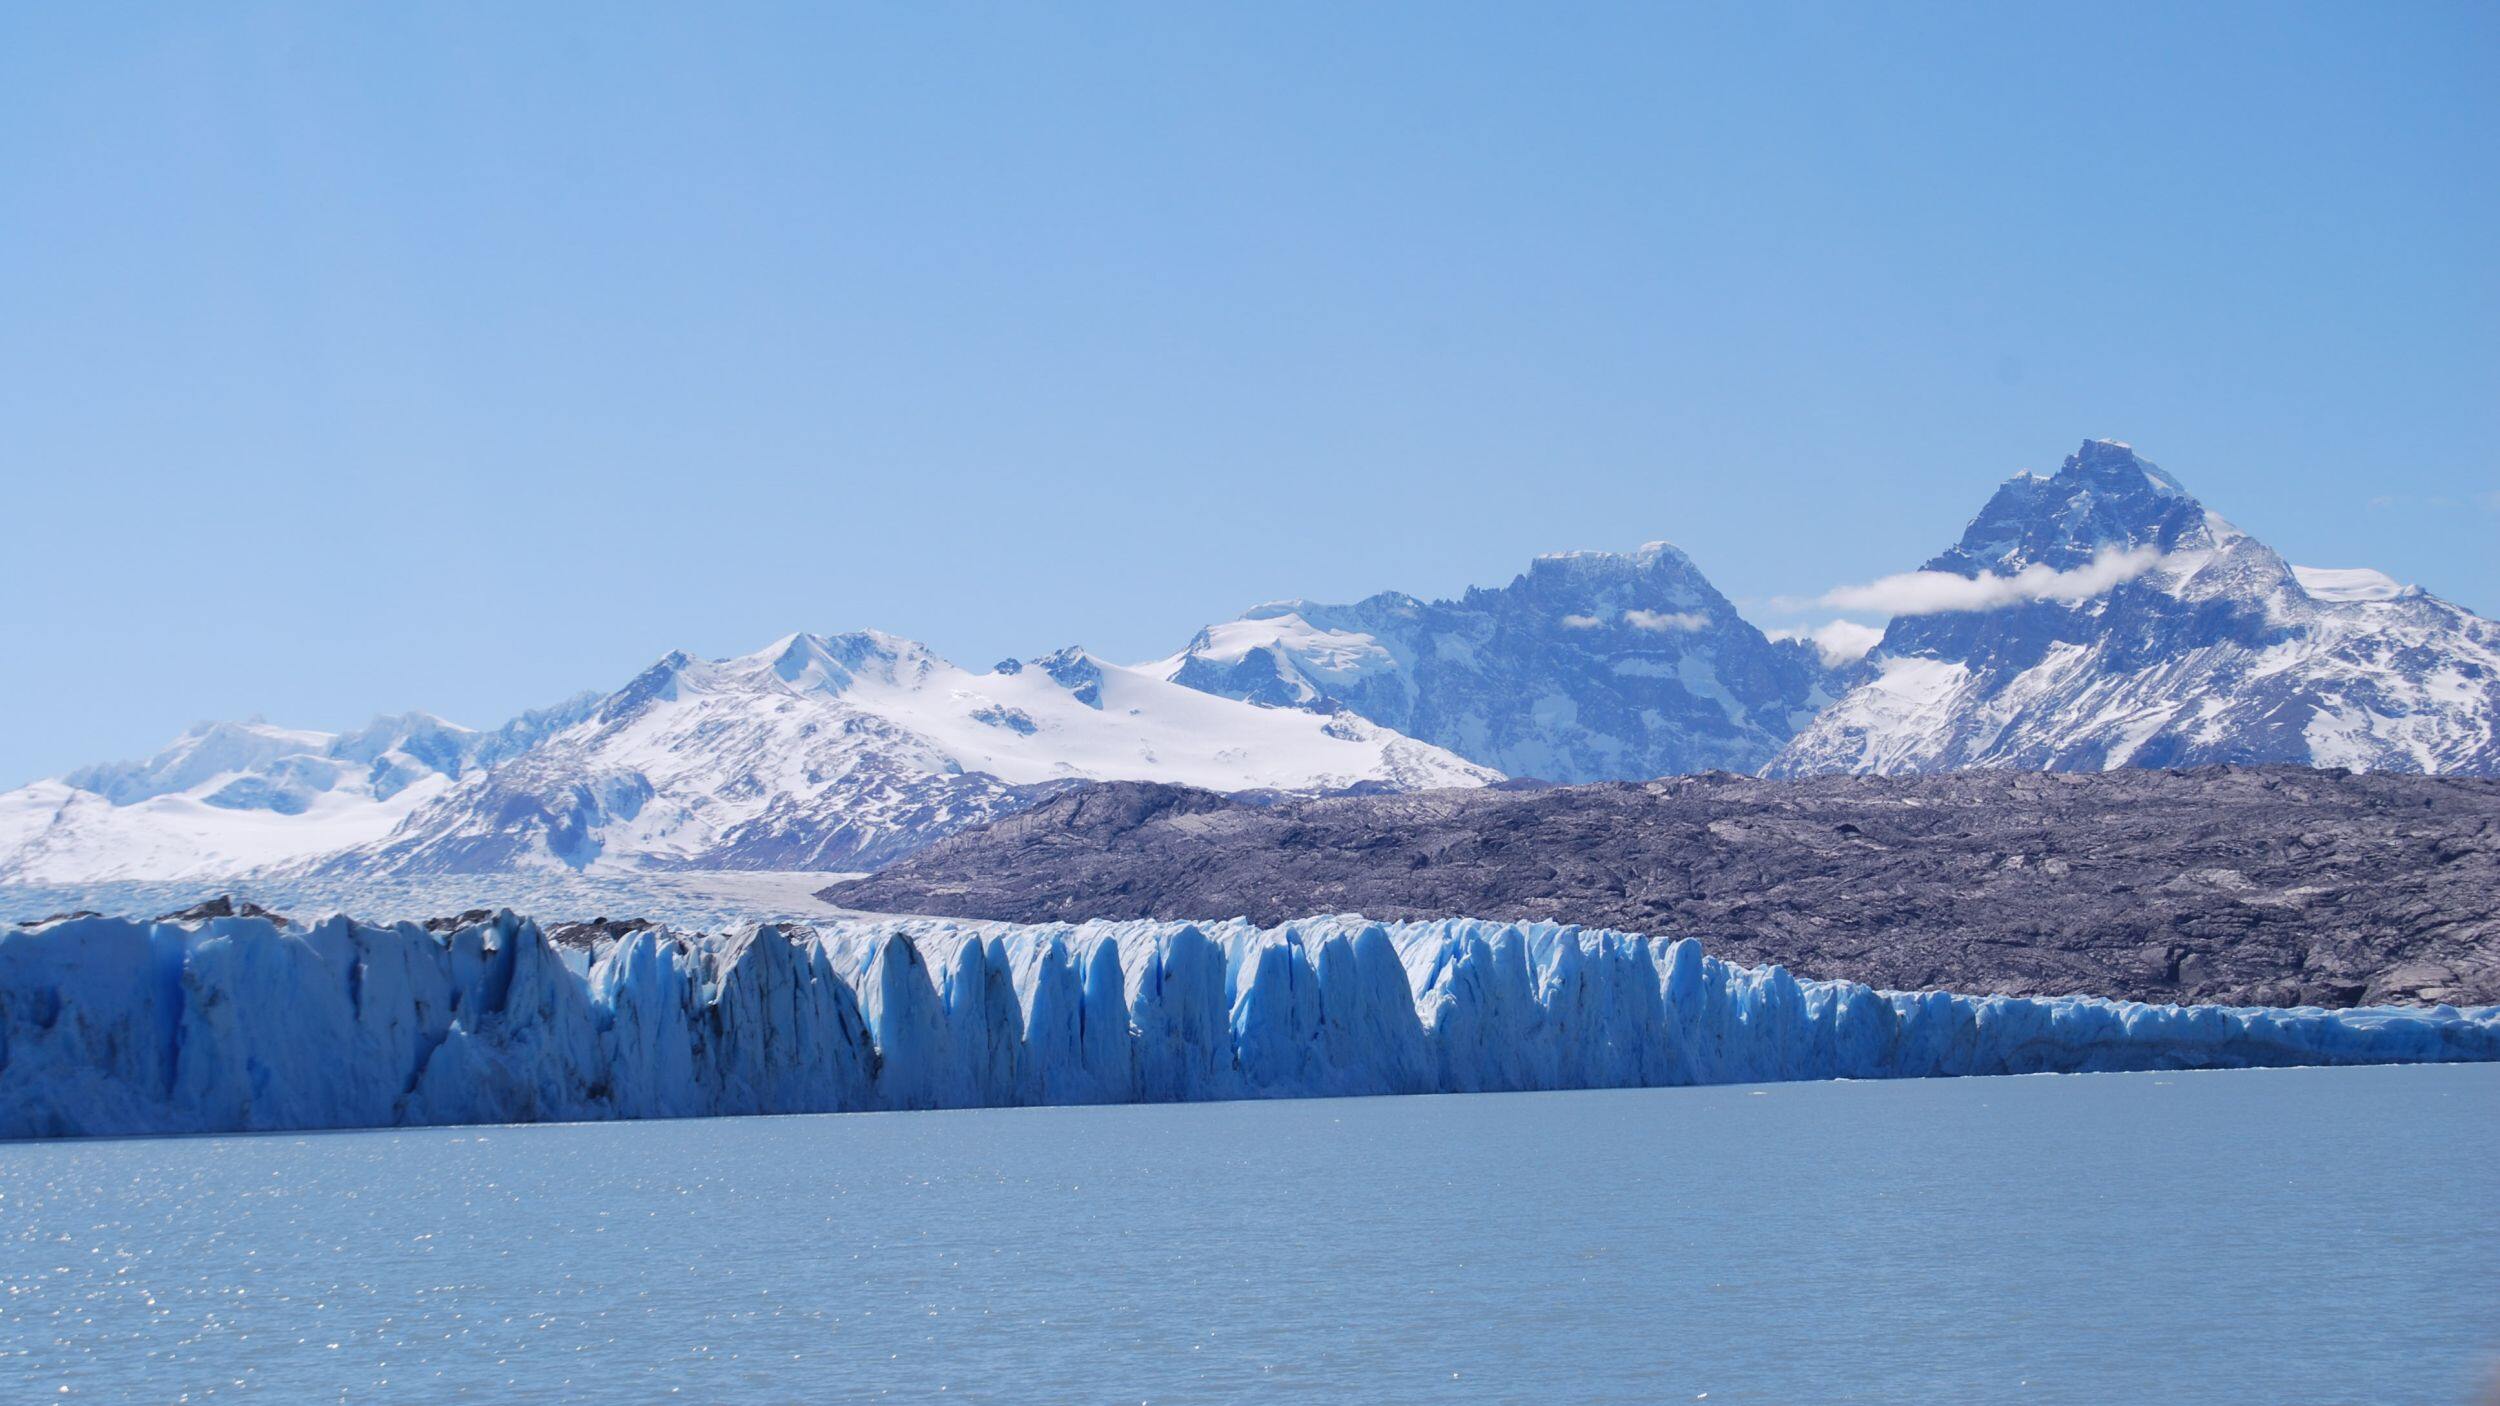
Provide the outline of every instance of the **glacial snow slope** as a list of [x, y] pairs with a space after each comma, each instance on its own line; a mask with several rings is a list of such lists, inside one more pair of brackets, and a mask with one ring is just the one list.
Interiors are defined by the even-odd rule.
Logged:
[[1756, 770], [1828, 699], [1825, 668], [1811, 645], [1766, 639], [1673, 545], [1652, 543], [1630, 554], [1583, 552], [1545, 556], [1504, 588], [1472, 588], [1460, 600], [1427, 601], [1392, 591], [1346, 606], [1292, 600], [1259, 607], [1232, 622], [1206, 627], [1176, 656], [1144, 667], [1195, 689], [1261, 703], [1358, 715], [1514, 776], [1565, 782], [1640, 778], [1710, 769]]
[[711, 662], [673, 653], [612, 694], [590, 694], [484, 734], [415, 714], [340, 737], [243, 723], [202, 726], [145, 762], [90, 768], [0, 795], [0, 883], [56, 885], [247, 874], [337, 877], [630, 867], [841, 870], [866, 867], [1084, 780], [1167, 777], [1218, 790], [1305, 792], [1483, 785], [1498, 774], [1360, 719], [1258, 707], [1198, 692], [1070, 650], [973, 674], [905, 639], [869, 632], [836, 636], [792, 635], [753, 655]]
[[472, 731], [419, 712], [384, 718], [347, 735], [281, 728], [259, 721], [201, 724], [146, 760], [92, 766], [0, 794], [0, 883], [62, 884], [229, 875], [286, 864], [380, 838], [456, 780], [521, 752], [581, 716], [591, 699], [587, 696], [486, 732]]
[[1839, 771], [1886, 774], [1974, 767], [2074, 770], [2266, 762], [2433, 773], [2500, 774], [2500, 625], [2370, 570], [2299, 568], [2204, 507], [2171, 477], [2115, 441], [2089, 441], [2052, 477], [2020, 474], [2004, 485], [1954, 546], [1929, 562], [1926, 571], [1969, 581], [1988, 607], [1896, 616], [1842, 698], [1810, 723], [1766, 769], [1776, 777]]
[[796, 633], [754, 654], [712, 662], [672, 653], [597, 706], [584, 720], [508, 762], [445, 787], [386, 836], [322, 859], [312, 873], [462, 873], [534, 868], [607, 866], [809, 870], [865, 868], [1084, 780], [1177, 777], [1214, 790], [1309, 792], [1481, 785], [1496, 774], [1357, 718], [1334, 718], [1219, 699], [1068, 650], [974, 674], [900, 637], [865, 632], [831, 637]]
[[1348, 917], [1276, 927], [1119, 924], [1001, 930], [929, 921], [694, 936], [626, 924], [587, 932], [588, 945], [562, 949], [508, 911], [484, 920], [375, 928], [338, 917], [299, 933], [257, 916], [182, 924], [87, 917], [0, 932], [0, 1137], [21, 1138], [890, 1109], [1642, 1086], [1779, 1080], [2500, 1059], [2500, 1008], [2324, 1012], [1880, 993], [1851, 983], [1800, 983], [1779, 968], [1739, 969], [1706, 957], [1697, 943], [1570, 928], [1449, 921], [1383, 926]]

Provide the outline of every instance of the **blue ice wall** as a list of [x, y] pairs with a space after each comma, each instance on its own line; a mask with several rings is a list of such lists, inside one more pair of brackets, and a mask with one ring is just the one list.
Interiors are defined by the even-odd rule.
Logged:
[[2500, 1008], [2336, 1011], [2154, 1006], [2104, 1001], [1890, 993], [1717, 962], [1693, 943], [1563, 926], [1455, 920], [1387, 925], [1336, 917], [1281, 925], [1128, 923], [1020, 927], [914, 920], [703, 935], [639, 931], [587, 951], [555, 948], [531, 921], [508, 913], [448, 932], [332, 919], [305, 930], [247, 918], [184, 925], [89, 917], [0, 931], [0, 1137], [20, 1138], [1016, 1105], [1607, 1087], [2044, 1072], [2500, 1059]]

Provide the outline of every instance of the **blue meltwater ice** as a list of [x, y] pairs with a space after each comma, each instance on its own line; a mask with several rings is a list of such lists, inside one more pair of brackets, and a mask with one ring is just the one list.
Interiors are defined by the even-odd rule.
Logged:
[[2156, 1006], [2094, 999], [1892, 993], [1715, 961], [1697, 943], [1550, 924], [1450, 920], [1387, 924], [1338, 916], [1282, 924], [1125, 922], [1022, 927], [925, 919], [756, 927], [713, 936], [648, 927], [565, 948], [508, 910], [480, 923], [377, 926], [337, 917], [303, 930], [248, 916], [189, 924], [86, 917], [0, 931], [0, 1138], [109, 1135], [994, 1106], [1618, 1087], [2018, 1073], [2500, 1059], [2500, 1008], [2344, 1010]]

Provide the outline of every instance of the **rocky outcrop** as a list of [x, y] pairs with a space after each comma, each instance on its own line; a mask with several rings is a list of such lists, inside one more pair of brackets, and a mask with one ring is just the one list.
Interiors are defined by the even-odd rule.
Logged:
[[1092, 787], [948, 841], [870, 877], [824, 890], [829, 901], [866, 910], [1012, 919], [1248, 917], [1265, 923], [1308, 912], [1357, 911], [1388, 919], [1460, 913], [1505, 920], [1549, 919], [1702, 939], [1731, 960], [1890, 988], [2319, 1006], [2500, 1001], [2500, 781], [2226, 766], [2189, 771], [2058, 774], [1994, 771], [1900, 778], [1833, 777], [1782, 782], [1717, 774], [1641, 783], [1246, 804], [1163, 786]]

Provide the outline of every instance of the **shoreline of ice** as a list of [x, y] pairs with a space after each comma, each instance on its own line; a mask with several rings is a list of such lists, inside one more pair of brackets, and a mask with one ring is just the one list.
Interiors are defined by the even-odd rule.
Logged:
[[2059, 1072], [2500, 1060], [2500, 1007], [2344, 1010], [2158, 1006], [2100, 1000], [1886, 992], [1716, 961], [1695, 942], [1547, 924], [1446, 920], [1387, 924], [1336, 916], [1276, 925], [1113, 922], [1031, 927], [905, 918], [755, 927], [713, 936], [655, 927], [602, 935], [592, 948], [562, 947], [508, 909], [482, 921], [381, 926], [338, 917], [301, 929], [238, 916], [190, 924], [89, 916], [0, 931], [0, 1139], [170, 1134], [904, 1109], [1620, 1087]]

